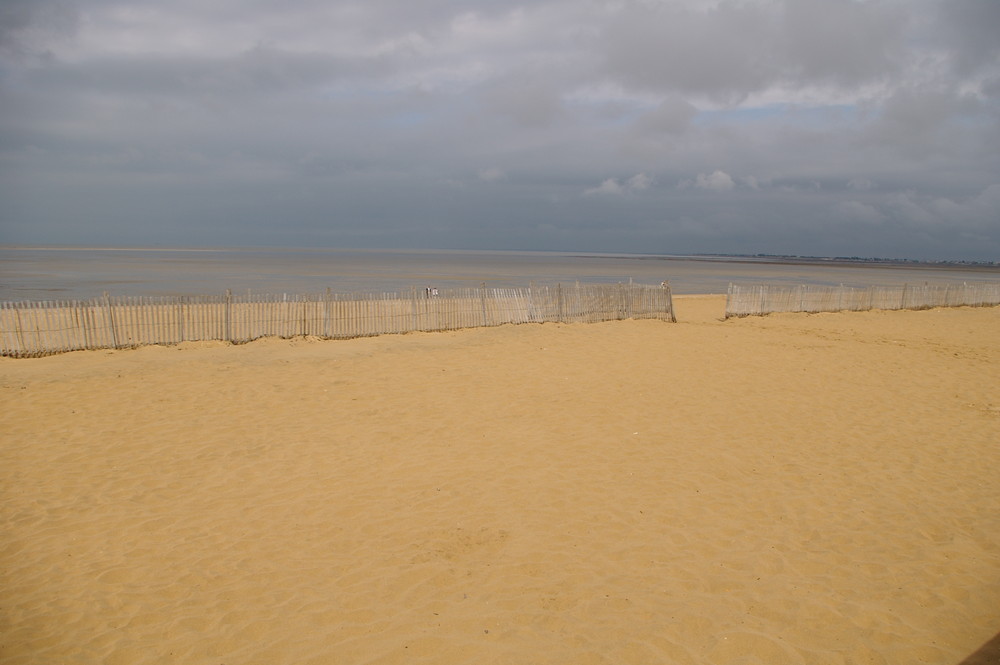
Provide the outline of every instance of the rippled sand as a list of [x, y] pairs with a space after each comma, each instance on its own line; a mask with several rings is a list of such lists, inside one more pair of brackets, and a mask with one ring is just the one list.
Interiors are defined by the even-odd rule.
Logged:
[[0, 661], [7, 663], [890, 663], [960, 663], [1000, 630], [1000, 308], [775, 316], [722, 321], [723, 297], [677, 297], [678, 324], [648, 321], [529, 325], [341, 341], [267, 340], [242, 346], [205, 344], [0, 361], [0, 491], [2, 495]]

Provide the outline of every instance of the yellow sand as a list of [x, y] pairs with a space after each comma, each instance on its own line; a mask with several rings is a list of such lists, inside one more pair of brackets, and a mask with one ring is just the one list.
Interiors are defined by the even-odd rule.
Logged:
[[0, 360], [0, 488], [2, 492], [0, 661], [6, 663], [304, 664], [309, 663], [958, 663], [1000, 632], [1000, 308], [775, 316], [722, 321], [723, 297], [677, 298], [678, 324], [651, 321], [529, 325], [341, 341], [267, 340], [242, 346], [202, 344]]

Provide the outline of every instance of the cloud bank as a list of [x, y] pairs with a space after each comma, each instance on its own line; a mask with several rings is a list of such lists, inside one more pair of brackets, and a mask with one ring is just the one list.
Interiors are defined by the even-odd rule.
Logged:
[[0, 242], [145, 245], [251, 245], [532, 249], [623, 252], [759, 252], [1000, 260], [1000, 4], [991, 0], [593, 0], [380, 2], [299, 0], [281, 3], [85, 0], [8, 0], [0, 15]]

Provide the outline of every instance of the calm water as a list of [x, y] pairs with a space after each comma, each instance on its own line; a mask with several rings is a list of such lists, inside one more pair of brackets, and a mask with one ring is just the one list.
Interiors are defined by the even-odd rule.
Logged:
[[385, 250], [263, 250], [259, 249], [185, 250], [0, 248], [0, 300], [51, 300], [95, 297], [106, 291], [114, 295], [174, 295], [215, 294], [230, 289], [236, 292], [305, 294], [322, 292], [401, 291], [430, 286], [439, 288], [472, 287], [485, 283], [493, 287], [579, 282], [596, 283], [633, 281], [654, 284], [669, 280], [675, 294], [724, 293], [730, 282], [764, 282], [778, 284], [818, 284], [858, 286], [1000, 280], [1000, 269], [897, 267], [866, 265], [803, 265], [655, 256], [537, 252]]

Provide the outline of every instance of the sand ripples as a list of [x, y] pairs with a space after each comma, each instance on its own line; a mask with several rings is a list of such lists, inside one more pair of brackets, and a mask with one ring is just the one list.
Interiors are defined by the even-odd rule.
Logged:
[[5, 421], [3, 425], [2, 660], [13, 663], [416, 663], [836, 663], [957, 662], [994, 633], [1000, 620], [1000, 495], [995, 484], [1000, 418], [976, 405], [995, 404], [1000, 352], [986, 329], [996, 330], [998, 310], [771, 317], [759, 320], [530, 326], [336, 342], [266, 342], [239, 347], [193, 346], [3, 362]]

